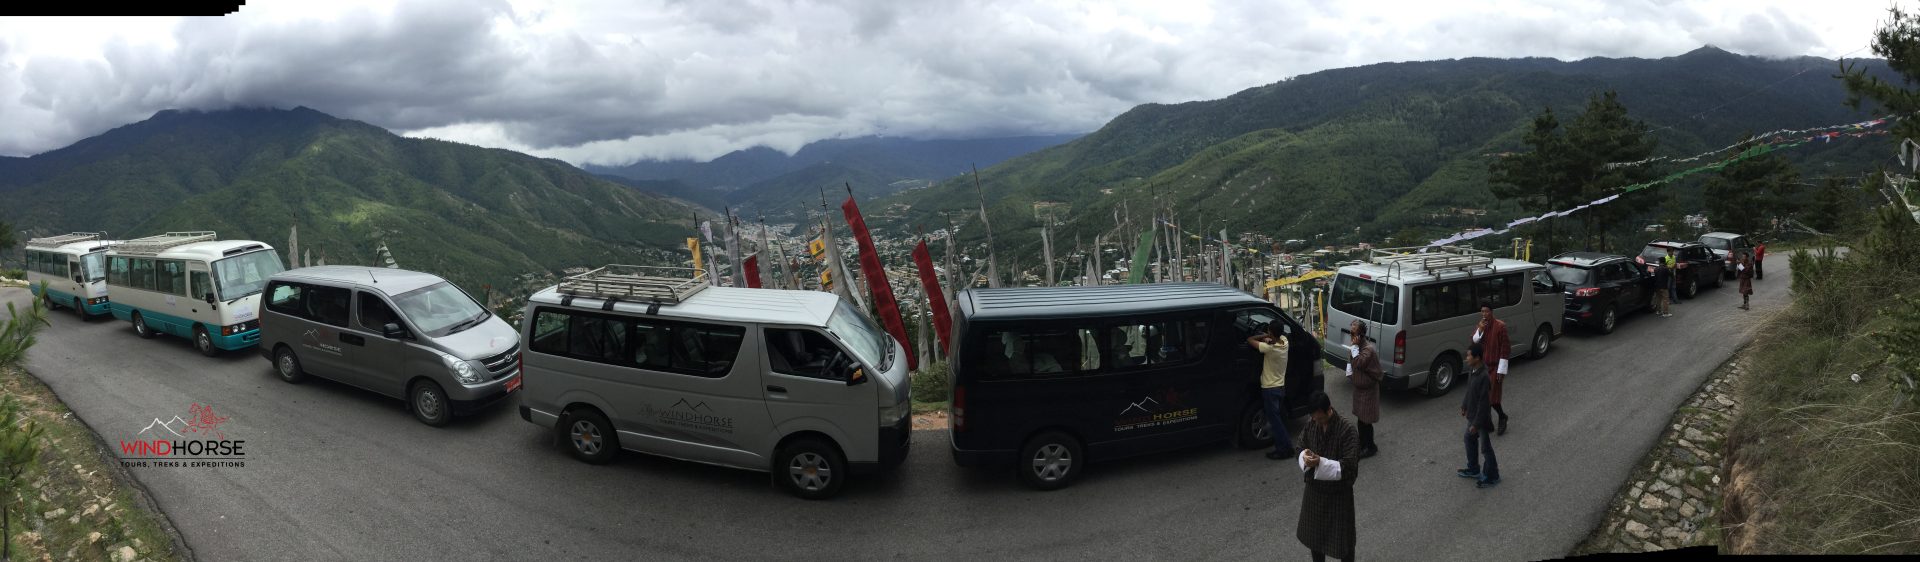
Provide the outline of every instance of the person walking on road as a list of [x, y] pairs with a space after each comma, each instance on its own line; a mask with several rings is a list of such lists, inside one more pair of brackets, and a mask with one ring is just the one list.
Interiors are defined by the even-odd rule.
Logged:
[[1753, 262], [1752, 267], [1754, 275], [1754, 279], [1759, 280], [1764, 279], [1763, 267], [1766, 245], [1764, 241], [1760, 241], [1755, 246], [1753, 252]]
[[1672, 278], [1671, 270], [1658, 264], [1649, 264], [1647, 268], [1649, 273], [1653, 276], [1653, 308], [1657, 315], [1664, 318], [1673, 316], [1670, 312], [1669, 288]]
[[1736, 257], [1735, 265], [1739, 291], [1742, 298], [1742, 304], [1738, 307], [1744, 310], [1750, 310], [1749, 300], [1753, 290], [1752, 283], [1757, 271], [1757, 267], [1750, 267], [1746, 255]]
[[1335, 412], [1328, 397], [1323, 392], [1315, 392], [1310, 399], [1312, 423], [1303, 431], [1301, 442], [1303, 449], [1298, 458], [1305, 485], [1297, 528], [1297, 538], [1309, 549], [1315, 562], [1322, 562], [1328, 557], [1351, 562], [1354, 558], [1357, 534], [1353, 487], [1359, 467], [1359, 440], [1355, 429]]
[[1374, 426], [1380, 419], [1379, 398], [1379, 388], [1383, 374], [1375, 349], [1368, 341], [1365, 323], [1355, 319], [1350, 325], [1352, 357], [1347, 369], [1346, 377], [1354, 388], [1352, 400], [1352, 413], [1358, 424], [1358, 433], [1360, 441], [1360, 459], [1374, 456], [1378, 451], [1374, 436]]
[[1509, 417], [1502, 407], [1502, 387], [1508, 371], [1511, 347], [1506, 324], [1501, 320], [1495, 318], [1490, 306], [1484, 304], [1481, 308], [1481, 319], [1474, 335], [1473, 343], [1483, 346], [1484, 359], [1489, 371], [1490, 379], [1489, 402], [1493, 410], [1499, 414], [1497, 434], [1504, 435], [1507, 430]]
[[1281, 322], [1277, 320], [1266, 325], [1262, 333], [1249, 338], [1248, 343], [1263, 356], [1262, 374], [1260, 380], [1263, 407], [1274, 441], [1275, 449], [1267, 454], [1268, 459], [1279, 460], [1295, 456], [1296, 451], [1285, 423], [1286, 413], [1286, 397], [1285, 378], [1289, 347], [1289, 342], [1280, 332]]
[[1678, 261], [1675, 248], [1668, 246], [1666, 250], [1666, 254], [1661, 260], [1661, 265], [1668, 270], [1669, 275], [1665, 284], [1668, 306], [1678, 305], [1677, 281], [1678, 271]]
[[[1464, 437], [1467, 462], [1467, 467], [1457, 471], [1460, 477], [1476, 479], [1478, 488], [1488, 488], [1499, 484], [1500, 480], [1498, 464], [1488, 429], [1493, 425], [1491, 404], [1488, 399], [1490, 387], [1482, 345], [1476, 344], [1469, 348], [1469, 379], [1466, 396], [1462, 400], [1461, 413], [1469, 424]], [[1480, 461], [1485, 456], [1484, 470]]]

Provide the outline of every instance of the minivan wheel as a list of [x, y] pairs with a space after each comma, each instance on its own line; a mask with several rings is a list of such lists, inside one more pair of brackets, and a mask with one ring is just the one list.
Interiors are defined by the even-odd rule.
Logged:
[[620, 449], [619, 441], [614, 429], [605, 416], [598, 411], [590, 408], [581, 408], [567, 412], [562, 418], [562, 425], [569, 453], [577, 459], [593, 464], [603, 464], [613, 459]]
[[204, 326], [196, 326], [195, 330], [194, 343], [196, 349], [203, 355], [209, 357], [215, 357], [219, 355], [221, 350], [213, 345], [209, 333]]
[[1551, 328], [1543, 324], [1536, 332], [1533, 339], [1533, 344], [1528, 356], [1531, 359], [1537, 360], [1545, 357], [1550, 352], [1551, 340]]
[[417, 420], [429, 426], [440, 427], [445, 425], [452, 419], [450, 404], [443, 389], [436, 383], [425, 379], [414, 384], [409, 393], [409, 401], [410, 409]]
[[818, 439], [802, 437], [789, 443], [776, 454], [773, 477], [780, 487], [792, 495], [805, 499], [816, 500], [829, 498], [838, 494], [848, 475], [845, 459], [838, 449]]
[[1460, 368], [1459, 359], [1450, 352], [1438, 357], [1431, 366], [1426, 385], [1426, 394], [1430, 397], [1435, 397], [1443, 395], [1456, 385]]
[[1615, 306], [1609, 304], [1604, 313], [1599, 328], [1599, 332], [1603, 334], [1612, 334], [1617, 326], [1617, 315]]
[[1039, 490], [1047, 491], [1060, 489], [1068, 485], [1080, 475], [1085, 461], [1079, 441], [1068, 434], [1058, 431], [1046, 431], [1031, 438], [1021, 450], [1018, 469], [1021, 479], [1028, 485]]
[[305, 374], [297, 357], [291, 349], [283, 345], [277, 349], [275, 356], [275, 365], [277, 374], [287, 383], [297, 384], [305, 380]]
[[132, 316], [131, 321], [136, 334], [143, 339], [150, 339], [156, 335], [149, 326], [144, 321], [142, 314], [136, 311]]
[[1256, 399], [1244, 407], [1235, 436], [1235, 445], [1243, 449], [1258, 449], [1272, 446], [1276, 435], [1266, 417], [1262, 400]]

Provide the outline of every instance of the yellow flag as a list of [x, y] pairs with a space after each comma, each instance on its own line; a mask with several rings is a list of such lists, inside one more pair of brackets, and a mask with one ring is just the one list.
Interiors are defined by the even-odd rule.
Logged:
[[703, 266], [699, 243], [699, 239], [695, 237], [690, 237], [686, 239], [687, 246], [691, 252], [693, 257], [693, 266], [696, 278], [703, 271]]
[[823, 236], [817, 236], [808, 242], [808, 250], [813, 260], [817, 262], [825, 260], [826, 244]]

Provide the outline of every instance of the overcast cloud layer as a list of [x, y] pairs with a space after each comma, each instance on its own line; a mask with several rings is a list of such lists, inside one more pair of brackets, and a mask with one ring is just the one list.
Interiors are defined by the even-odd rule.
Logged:
[[1136, 104], [1207, 99], [1317, 70], [1381, 62], [1470, 57], [1666, 57], [1710, 43], [1738, 53], [1771, 56], [1862, 56], [1885, 3], [1792, 0], [1592, 1], [1362, 2], [1279, 1], [1038, 3], [1022, 1], [653, 1], [429, 0], [326, 2], [254, 0], [233, 16], [221, 18], [79, 20], [19, 18], [0, 19], [0, 155], [26, 155], [51, 150], [170, 108], [215, 109], [237, 106], [308, 107], [408, 134], [517, 150], [574, 162], [617, 165], [644, 158], [704, 160], [757, 144], [790, 152], [819, 138], [876, 134], [947, 138], [1087, 132]]

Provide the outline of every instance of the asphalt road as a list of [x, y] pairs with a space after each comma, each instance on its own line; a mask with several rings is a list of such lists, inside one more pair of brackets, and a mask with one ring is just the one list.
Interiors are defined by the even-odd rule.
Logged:
[[[132, 438], [155, 418], [169, 419], [200, 403], [229, 418], [219, 429], [246, 442], [244, 468], [131, 468], [203, 560], [340, 559], [844, 559], [848, 558], [1195, 559], [1306, 558], [1294, 534], [1302, 486], [1292, 465], [1223, 444], [1092, 467], [1080, 483], [1052, 493], [1030, 492], [1008, 472], [960, 469], [950, 461], [944, 432], [917, 432], [907, 465], [889, 475], [851, 483], [836, 501], [806, 502], [778, 493], [765, 475], [630, 454], [607, 466], [590, 466], [565, 456], [548, 433], [519, 419], [511, 403], [439, 430], [415, 422], [400, 403], [322, 380], [293, 386], [276, 379], [267, 361], [250, 352], [205, 359], [180, 338], [137, 339], [127, 323], [102, 318], [84, 324], [61, 309], [28, 357], [27, 366], [111, 445]], [[1675, 306], [1676, 318], [1630, 315], [1610, 337], [1572, 328], [1545, 360], [1516, 362], [1505, 392], [1513, 429], [1495, 442], [1505, 483], [1485, 491], [1452, 474], [1464, 461], [1458, 391], [1434, 400], [1411, 394], [1384, 396], [1379, 456], [1363, 462], [1358, 483], [1359, 555], [1369, 559], [1539, 559], [1563, 556], [1599, 521], [1612, 495], [1678, 405], [1747, 337], [1763, 315], [1784, 305], [1790, 274], [1781, 255], [1774, 278], [1756, 284], [1755, 311], [1741, 311], [1732, 284]], [[1329, 369], [1328, 390], [1342, 412], [1351, 396], [1343, 378]], [[25, 303], [24, 289], [0, 289], [0, 301]]]

